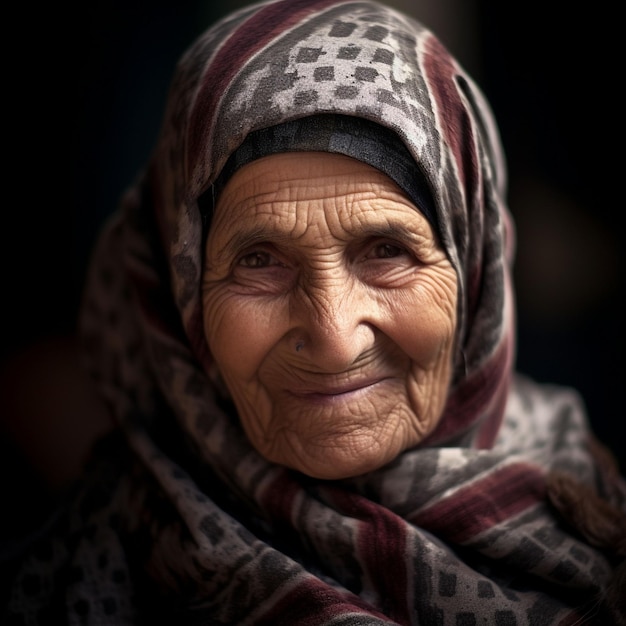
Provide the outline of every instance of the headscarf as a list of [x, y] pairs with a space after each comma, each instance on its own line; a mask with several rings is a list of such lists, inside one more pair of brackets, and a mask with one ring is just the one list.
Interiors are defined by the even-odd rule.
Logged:
[[[42, 585], [37, 593], [14, 592], [12, 606], [37, 611], [53, 597], [76, 623], [137, 623], [140, 613], [178, 624], [573, 624], [605, 619], [617, 596], [615, 574], [626, 549], [623, 536], [624, 484], [610, 465], [599, 461], [579, 397], [573, 390], [541, 386], [514, 373], [514, 312], [511, 270], [515, 240], [506, 202], [506, 170], [497, 130], [488, 104], [472, 79], [426, 27], [397, 11], [368, 0], [272, 0], [241, 9], [213, 25], [188, 49], [176, 68], [158, 141], [146, 167], [102, 232], [91, 263], [79, 322], [90, 365], [101, 394], [119, 423], [123, 439], [103, 443], [86, 482], [66, 516], [65, 540], [53, 544], [51, 563], [67, 574], [66, 586]], [[231, 405], [221, 396], [202, 326], [201, 285], [207, 216], [202, 203], [214, 201], [223, 167], [252, 134], [308, 119], [358, 118], [396, 137], [415, 162], [416, 187], [432, 200], [432, 222], [458, 277], [458, 321], [453, 377], [441, 421], [427, 439], [376, 471], [353, 478], [325, 482], [265, 461], [248, 442]], [[575, 493], [602, 509], [603, 530], [594, 533], [584, 519], [573, 528]], [[333, 121], [315, 136], [315, 147], [335, 151], [341, 134]], [[36, 557], [26, 563], [21, 581], [42, 571]]]

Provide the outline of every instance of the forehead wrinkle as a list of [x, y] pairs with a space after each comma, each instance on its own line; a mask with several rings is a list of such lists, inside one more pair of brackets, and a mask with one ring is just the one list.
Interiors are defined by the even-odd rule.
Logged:
[[[215, 252], [220, 258], [236, 255], [242, 250], [263, 242], [286, 246], [298, 244], [306, 246], [310, 237], [315, 244], [318, 238], [329, 236], [340, 242], [378, 237], [399, 240], [415, 247], [433, 239], [426, 219], [400, 188], [379, 171], [367, 166], [367, 174], [339, 170], [330, 175], [327, 171], [321, 172], [314, 162], [305, 174], [289, 170], [286, 177], [279, 179], [268, 176], [267, 165], [263, 160], [255, 162], [262, 167], [252, 169], [246, 166], [248, 176], [244, 184], [231, 187], [223, 196], [221, 225], [226, 236]], [[407, 208], [414, 212], [415, 220], [407, 217]]]

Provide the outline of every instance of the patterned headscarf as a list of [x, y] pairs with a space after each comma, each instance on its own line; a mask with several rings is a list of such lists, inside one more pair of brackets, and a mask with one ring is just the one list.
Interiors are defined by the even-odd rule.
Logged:
[[[100, 392], [119, 422], [123, 440], [108, 444], [86, 478], [100, 487], [82, 490], [67, 516], [70, 534], [87, 527], [80, 541], [53, 544], [57, 570], [80, 572], [64, 585], [61, 603], [78, 623], [132, 623], [140, 612], [178, 624], [559, 624], [592, 623], [617, 601], [614, 572], [626, 553], [623, 531], [624, 483], [598, 456], [577, 394], [567, 389], [541, 386], [514, 373], [514, 321], [511, 279], [514, 233], [506, 205], [506, 172], [496, 126], [481, 91], [434, 35], [415, 20], [370, 0], [272, 0], [239, 10], [207, 30], [180, 60], [172, 83], [159, 140], [144, 171], [102, 233], [91, 264], [81, 318], [81, 330]], [[234, 410], [213, 382], [214, 366], [203, 332], [200, 290], [207, 222], [206, 202], [214, 200], [223, 168], [250, 136], [310, 118], [331, 121], [309, 127], [315, 149], [343, 152], [350, 133], [335, 124], [344, 115], [385, 131], [414, 162], [415, 188], [427, 196], [438, 236], [458, 276], [458, 320], [453, 376], [443, 417], [428, 439], [373, 473], [344, 480], [320, 481], [265, 461], [248, 442]], [[604, 532], [593, 533], [571, 506], [574, 493], [601, 511]], [[56, 586], [29, 597], [30, 607], [42, 606], [59, 592]], [[26, 564], [24, 578], [42, 571], [36, 559]], [[23, 607], [25, 595], [15, 594], [14, 607]]]

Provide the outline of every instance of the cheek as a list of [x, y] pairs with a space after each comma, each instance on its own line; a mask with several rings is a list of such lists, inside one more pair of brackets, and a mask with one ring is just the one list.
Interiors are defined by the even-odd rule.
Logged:
[[203, 295], [203, 319], [204, 333], [212, 355], [224, 377], [230, 380], [247, 381], [253, 378], [263, 360], [273, 345], [279, 340], [281, 333], [281, 306], [265, 302], [261, 299], [245, 299], [216, 288], [207, 290]]
[[420, 289], [406, 292], [401, 298], [396, 297], [387, 307], [389, 322], [388, 333], [419, 368], [428, 369], [440, 366], [442, 358], [450, 359], [456, 328], [456, 289], [445, 289], [445, 295]]
[[451, 376], [457, 317], [456, 313], [457, 295], [455, 274], [444, 274], [445, 278], [431, 283], [429, 289], [413, 291], [411, 295], [407, 295], [405, 305], [398, 311], [395, 322], [395, 340], [408, 356], [412, 363], [406, 382], [409, 401], [413, 413], [416, 417], [415, 429], [420, 435], [420, 439], [428, 434], [436, 426], [446, 399]]

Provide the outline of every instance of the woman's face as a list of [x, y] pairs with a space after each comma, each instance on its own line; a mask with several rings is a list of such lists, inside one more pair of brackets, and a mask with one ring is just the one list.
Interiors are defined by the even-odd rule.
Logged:
[[449, 386], [456, 319], [457, 282], [456, 274], [427, 221], [395, 183], [382, 172], [349, 157], [327, 153], [301, 152], [268, 156], [245, 165], [229, 180], [219, 199], [208, 238], [203, 284], [204, 333], [251, 444], [268, 460], [325, 480], [359, 475], [388, 463], [404, 450], [417, 444], [434, 429], [442, 412]]

